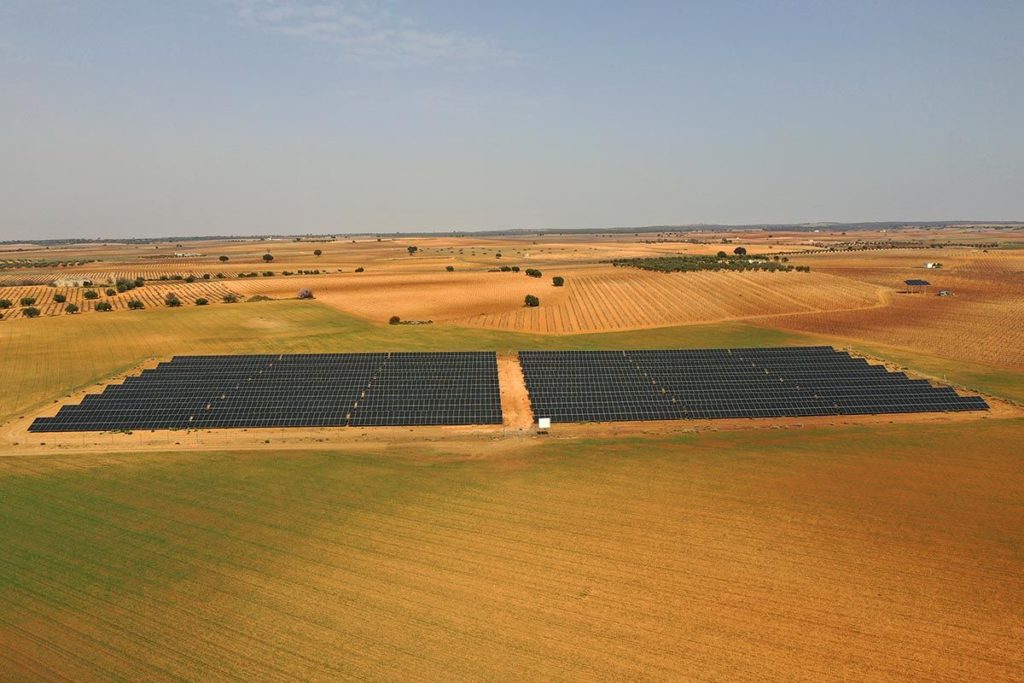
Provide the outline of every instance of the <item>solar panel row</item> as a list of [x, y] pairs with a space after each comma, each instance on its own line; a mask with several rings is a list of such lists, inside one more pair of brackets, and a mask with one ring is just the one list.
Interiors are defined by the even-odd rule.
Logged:
[[900, 372], [890, 372], [827, 346], [811, 347], [646, 351], [523, 351], [519, 355], [534, 415], [564, 422], [777, 417], [984, 410], [989, 406], [980, 396], [962, 397], [949, 387], [934, 387], [924, 380], [913, 380]]
[[378, 353], [178, 357], [93, 395], [87, 395], [79, 405], [63, 407], [54, 418], [37, 418], [28, 430], [36, 432], [243, 427], [303, 427], [330, 426], [500, 424], [502, 420], [496, 358], [494, 353], [475, 352], [467, 353]]

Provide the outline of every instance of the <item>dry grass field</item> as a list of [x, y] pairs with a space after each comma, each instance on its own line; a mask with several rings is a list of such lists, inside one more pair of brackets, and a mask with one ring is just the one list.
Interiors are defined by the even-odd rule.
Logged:
[[[1024, 232], [955, 227], [945, 231], [583, 234], [306, 240], [225, 240], [176, 243], [0, 246], [0, 297], [13, 300], [0, 325], [0, 680], [820, 680], [1024, 680], [1024, 468], [1019, 467], [1024, 387]], [[156, 431], [132, 434], [28, 434], [31, 418], [174, 354], [451, 350], [496, 350], [504, 387], [518, 382], [514, 350], [716, 347], [822, 343], [835, 345], [1001, 399], [988, 414], [562, 426], [536, 435], [523, 397], [505, 392], [506, 425], [489, 428]], [[740, 245], [755, 253], [785, 254], [812, 272], [701, 272], [666, 274], [607, 265], [615, 257], [713, 253]], [[107, 298], [102, 284], [118, 277], [147, 277], [144, 287]], [[79, 287], [49, 285], [85, 276], [97, 283], [101, 298], [86, 302]], [[928, 293], [906, 294], [901, 281], [919, 276], [934, 283]], [[42, 318], [24, 319], [20, 297], [36, 296]], [[501, 265], [539, 268], [544, 277], [490, 271]], [[67, 316], [51, 299], [60, 292], [84, 310]], [[860, 246], [892, 239], [908, 247], [860, 250]], [[432, 325], [387, 325], [391, 315]], [[168, 291], [179, 293], [181, 309], [162, 304]], [[132, 297], [147, 302], [143, 311], [122, 310]], [[542, 299], [536, 310], [521, 306], [528, 292]], [[313, 302], [294, 299], [302, 286], [314, 290]], [[92, 312], [96, 301], [111, 301], [112, 313]], [[229, 290], [242, 296], [238, 304], [219, 303]], [[238, 273], [267, 270], [271, 277], [237, 278]], [[159, 278], [198, 276], [194, 284]]]

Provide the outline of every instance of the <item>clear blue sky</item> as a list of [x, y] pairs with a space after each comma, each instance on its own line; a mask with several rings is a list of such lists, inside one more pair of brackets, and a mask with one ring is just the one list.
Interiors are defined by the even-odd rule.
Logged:
[[0, 238], [616, 226], [649, 224], [1024, 218], [1024, 2], [857, 0], [654, 2], [279, 0], [0, 0]]

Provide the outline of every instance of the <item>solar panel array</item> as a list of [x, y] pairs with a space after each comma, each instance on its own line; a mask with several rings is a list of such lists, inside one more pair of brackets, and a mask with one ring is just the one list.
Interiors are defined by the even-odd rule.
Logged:
[[909, 286], [928, 286], [931, 284], [927, 281], [922, 279], [909, 279], [904, 281], [905, 284]]
[[519, 356], [534, 415], [564, 422], [782, 417], [985, 410], [989, 405], [979, 396], [961, 397], [950, 387], [934, 387], [927, 381], [910, 379], [903, 372], [892, 372], [826, 346], [740, 349], [612, 351], [522, 351]]
[[79, 405], [63, 406], [55, 417], [35, 419], [28, 431], [43, 432], [244, 427], [289, 427], [501, 424], [502, 416], [495, 353], [469, 352], [465, 353], [387, 353], [219, 356], [180, 356], [104, 389], [103, 393], [87, 395]]

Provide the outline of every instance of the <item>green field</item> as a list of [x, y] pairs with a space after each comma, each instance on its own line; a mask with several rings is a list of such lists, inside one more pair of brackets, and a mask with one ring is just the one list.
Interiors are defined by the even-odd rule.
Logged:
[[0, 678], [98, 680], [265, 680], [291, 677], [364, 680], [657, 679], [757, 680], [1018, 678], [1024, 673], [1019, 610], [1024, 601], [1024, 475], [1016, 446], [1022, 422], [993, 420], [953, 426], [917, 425], [700, 433], [669, 439], [556, 442], [532, 441], [470, 459], [448, 457], [443, 444], [395, 454], [353, 451], [126, 454], [81, 458], [62, 456], [0, 459]]

